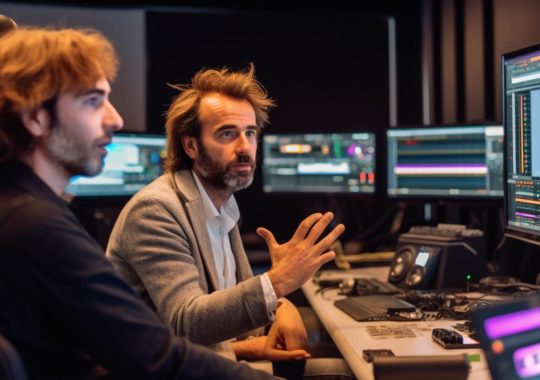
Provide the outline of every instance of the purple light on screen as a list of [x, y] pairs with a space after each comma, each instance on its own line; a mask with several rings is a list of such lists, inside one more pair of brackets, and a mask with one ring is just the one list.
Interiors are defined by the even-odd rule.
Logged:
[[522, 378], [528, 378], [540, 374], [540, 344], [536, 344], [522, 348], [516, 350], [513, 355], [514, 366], [518, 375]]
[[400, 164], [396, 165], [396, 167], [405, 168], [434, 168], [438, 167], [445, 168], [484, 168], [488, 167], [484, 164], [433, 164], [429, 164], [425, 163], [427, 164]]
[[535, 215], [525, 213], [521, 212], [515, 212], [515, 215], [518, 216], [530, 218], [533, 218], [538, 219], [539, 217]]
[[484, 324], [487, 336], [491, 339], [495, 339], [505, 337], [505, 336], [517, 334], [540, 328], [540, 307], [535, 307], [535, 308], [490, 318], [485, 321]]
[[347, 154], [347, 155], [351, 156], [355, 156], [356, 155], [356, 151], [358, 147], [358, 145], [354, 144], [352, 144], [348, 146], [346, 150]]

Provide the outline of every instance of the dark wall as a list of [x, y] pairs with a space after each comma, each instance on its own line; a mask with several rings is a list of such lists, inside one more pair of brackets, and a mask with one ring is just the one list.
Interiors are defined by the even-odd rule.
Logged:
[[[272, 133], [383, 131], [389, 126], [389, 89], [388, 22], [386, 17], [342, 13], [326, 14], [303, 12], [261, 12], [230, 11], [186, 13], [185, 12], [148, 12], [147, 24], [149, 67], [148, 86], [149, 130], [163, 132], [163, 114], [175, 93], [166, 83], [187, 83], [196, 71], [203, 67], [220, 67], [245, 68], [249, 62], [255, 63], [257, 76], [279, 105], [271, 113], [271, 125], [266, 129]], [[310, 212], [332, 208], [344, 222], [348, 217], [342, 202], [362, 201], [341, 197], [337, 200], [318, 195], [269, 195], [262, 193], [260, 170], [252, 186], [237, 195], [243, 214], [243, 232], [252, 232], [260, 225], [267, 226], [284, 238], [291, 235], [298, 222]], [[351, 232], [358, 228], [351, 226]]]
[[[143, 9], [147, 14], [146, 30], [147, 40], [147, 131], [163, 133], [163, 114], [175, 93], [165, 83], [186, 83], [200, 67], [230, 66], [234, 68], [245, 68], [249, 62], [255, 62], [257, 75], [279, 106], [271, 112], [271, 124], [267, 129], [273, 133], [294, 132], [375, 131], [380, 137], [389, 126], [388, 17], [394, 17], [396, 30], [397, 124], [421, 123], [421, 0], [404, 1], [396, 0], [352, 2], [340, 0], [314, 5], [310, 2], [255, 1], [155, 1], [151, 2], [137, 1], [54, 1], [49, 4], [83, 7], [109, 7], [117, 9]], [[347, 223], [347, 235], [352, 236], [372, 225], [391, 205], [385, 198], [379, 181], [377, 198], [322, 195], [271, 196], [262, 194], [260, 172], [256, 174], [254, 185], [237, 195], [243, 215], [243, 231], [252, 232], [259, 225], [268, 226], [284, 238], [290, 236], [300, 220], [310, 212], [330, 209], [338, 214], [339, 220]], [[105, 214], [108, 226], [115, 217], [115, 205], [100, 206], [100, 199], [83, 205], [89, 216]], [[378, 164], [378, 181], [383, 175], [383, 150], [379, 149]], [[101, 243], [106, 244], [107, 228], [97, 228]], [[123, 62], [121, 67], [130, 66], [130, 62]], [[21, 1], [30, 4], [38, 1]]]
[[375, 130], [387, 127], [389, 122], [388, 28], [386, 19], [359, 15], [332, 15], [312, 14], [227, 12], [203, 13], [149, 12], [147, 16], [147, 25], [149, 68], [148, 85], [149, 130], [163, 132], [163, 113], [172, 96], [178, 92], [169, 88], [166, 83], [186, 83], [201, 67], [220, 67], [245, 68], [249, 62], [255, 63], [257, 76], [279, 106], [271, 112], [271, 133], [298, 132], [318, 132]]

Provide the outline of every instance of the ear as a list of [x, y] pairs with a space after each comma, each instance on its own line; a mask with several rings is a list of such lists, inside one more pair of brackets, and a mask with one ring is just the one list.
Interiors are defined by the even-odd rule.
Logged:
[[197, 139], [196, 137], [184, 135], [183, 137], [182, 135], [182, 143], [184, 150], [189, 157], [194, 160], [198, 157], [198, 148]]
[[21, 115], [21, 119], [24, 125], [31, 134], [35, 137], [41, 137], [45, 135], [48, 131], [50, 129], [51, 119], [48, 111], [41, 107], [37, 109], [27, 110], [23, 111]]

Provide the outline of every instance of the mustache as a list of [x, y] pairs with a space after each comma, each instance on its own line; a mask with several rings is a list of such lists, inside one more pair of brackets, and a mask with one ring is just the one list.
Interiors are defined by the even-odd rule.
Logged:
[[242, 164], [249, 163], [253, 168], [255, 165], [255, 160], [253, 159], [248, 155], [238, 155], [236, 159], [232, 164]]
[[104, 133], [104, 136], [98, 139], [97, 138], [98, 145], [109, 145], [112, 141], [112, 136], [113, 138], [112, 132], [108, 132], [108, 131]]

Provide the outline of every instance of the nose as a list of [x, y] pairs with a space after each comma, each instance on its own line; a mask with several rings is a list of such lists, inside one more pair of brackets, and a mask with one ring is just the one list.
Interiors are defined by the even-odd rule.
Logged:
[[109, 130], [114, 132], [119, 130], [123, 128], [124, 123], [122, 118], [114, 106], [109, 102], [107, 102], [106, 114], [104, 118], [104, 127]]
[[237, 141], [236, 151], [239, 153], [245, 153], [251, 150], [251, 149], [253, 145], [249, 138], [247, 137], [245, 133], [240, 133], [239, 137]]

